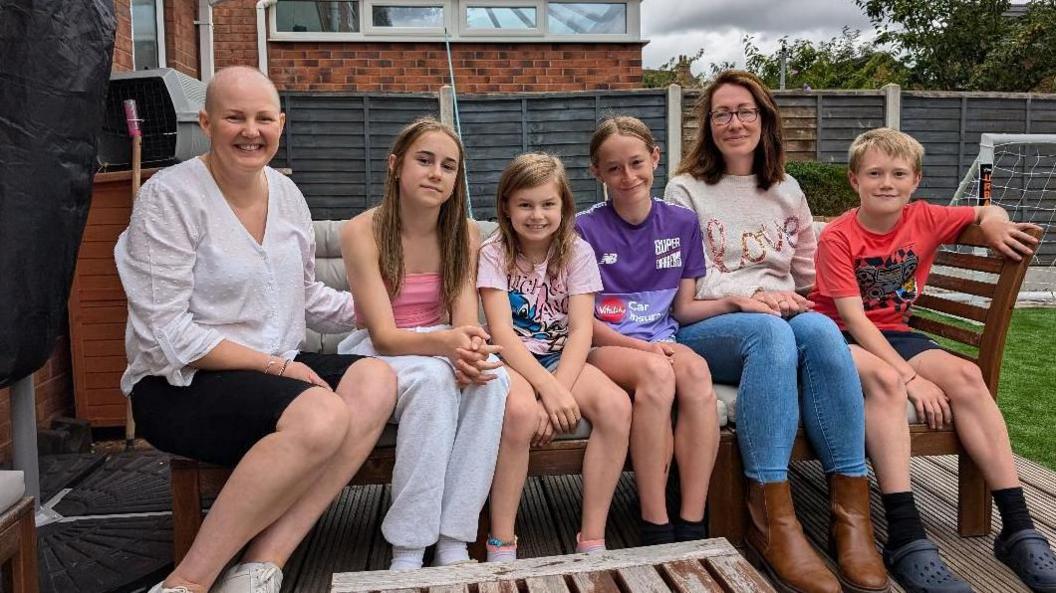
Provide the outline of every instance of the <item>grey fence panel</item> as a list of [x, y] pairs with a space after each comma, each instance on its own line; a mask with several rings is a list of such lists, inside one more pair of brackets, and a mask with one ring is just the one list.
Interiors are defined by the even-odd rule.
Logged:
[[[600, 117], [616, 113], [638, 116], [649, 126], [662, 151], [661, 164], [656, 173], [654, 193], [660, 195], [667, 180], [666, 135], [666, 90], [643, 91], [479, 96], [460, 97], [459, 112], [466, 151], [469, 188], [475, 216], [482, 219], [495, 218], [495, 193], [501, 172], [513, 157], [525, 151], [547, 151], [563, 157], [579, 210], [603, 198], [601, 188], [590, 173], [588, 151], [590, 138]], [[272, 166], [292, 169], [292, 178], [303, 192], [315, 219], [345, 219], [378, 203], [383, 190], [387, 157], [397, 132], [418, 115], [439, 115], [439, 101], [435, 95], [318, 94], [289, 92], [282, 95], [283, 108], [287, 115], [287, 127]]]
[[855, 94], [817, 94], [817, 121], [818, 119], [816, 154], [819, 161], [833, 163], [847, 163], [847, 150], [855, 137], [864, 131], [884, 125], [884, 99], [882, 94], [853, 93]]
[[382, 195], [386, 171], [386, 159], [394, 139], [400, 129], [415, 118], [424, 115], [439, 116], [439, 103], [436, 95], [385, 95], [288, 92], [281, 96], [287, 122], [278, 153], [271, 165], [292, 169], [291, 178], [301, 190], [315, 219], [342, 219], [351, 217], [377, 203]]
[[613, 114], [626, 114], [638, 117], [649, 126], [662, 151], [661, 164], [656, 173], [654, 192], [660, 196], [667, 181], [666, 158], [666, 90], [644, 92], [506, 95], [501, 97], [464, 97], [459, 99], [459, 109], [466, 152], [470, 192], [476, 219], [494, 219], [496, 215], [496, 190], [501, 173], [511, 159], [522, 152], [545, 151], [559, 156], [565, 164], [578, 211], [602, 199], [601, 188], [590, 173], [588, 149], [591, 136], [600, 118]]

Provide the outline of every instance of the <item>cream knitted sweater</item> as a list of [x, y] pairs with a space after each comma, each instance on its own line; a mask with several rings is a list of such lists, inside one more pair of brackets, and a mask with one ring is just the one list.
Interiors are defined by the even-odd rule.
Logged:
[[686, 174], [671, 178], [665, 190], [665, 200], [691, 208], [696, 212], [701, 228], [707, 267], [707, 275], [697, 280], [697, 299], [712, 299], [736, 295], [749, 296], [758, 290], [806, 292], [813, 284], [815, 273], [813, 260], [817, 242], [808, 205], [798, 182], [789, 175], [765, 191], [757, 189], [755, 177], [726, 175], [714, 186]]

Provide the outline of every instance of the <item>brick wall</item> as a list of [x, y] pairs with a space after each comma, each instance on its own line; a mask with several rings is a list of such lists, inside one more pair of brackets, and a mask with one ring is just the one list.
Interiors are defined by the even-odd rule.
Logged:
[[[636, 88], [642, 86], [641, 43], [469, 43], [460, 42], [451, 44], [458, 91], [466, 93], [591, 90]], [[269, 74], [280, 90], [432, 92], [448, 82], [448, 65], [444, 44], [436, 42], [270, 42], [268, 46]], [[231, 0], [213, 8], [216, 69], [232, 65], [258, 65], [256, 15], [254, 0]]]
[[115, 13], [117, 24], [112, 70], [117, 71], [130, 71], [134, 69], [132, 53], [131, 18], [131, 0], [115, 0]]
[[199, 51], [197, 27], [194, 23], [197, 17], [197, 2], [187, 1], [169, 1], [164, 3], [165, 41], [167, 66], [175, 69], [195, 78], [199, 77]]
[[[457, 88], [460, 93], [593, 90], [598, 89], [625, 89], [641, 87], [641, 43], [578, 44], [558, 43], [457, 43], [451, 45]], [[269, 74], [279, 88], [283, 90], [432, 92], [449, 81], [447, 55], [443, 43], [390, 43], [350, 42], [342, 43], [274, 42], [269, 44]]]
[[[33, 376], [35, 392], [37, 424], [41, 428], [48, 427], [53, 419], [60, 416], [73, 416], [73, 396], [69, 341], [66, 336], [61, 336], [57, 341], [51, 357]], [[9, 464], [11, 460], [12, 430], [11, 423], [10, 388], [0, 389], [0, 464]]]
[[230, 0], [213, 8], [213, 30], [215, 65], [216, 70], [233, 65], [248, 65], [257, 67], [258, 61], [256, 45], [257, 41], [255, 0]]

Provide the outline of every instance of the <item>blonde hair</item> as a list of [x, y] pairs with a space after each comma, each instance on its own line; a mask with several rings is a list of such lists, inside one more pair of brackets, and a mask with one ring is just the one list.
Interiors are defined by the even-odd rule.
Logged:
[[921, 174], [923, 164], [924, 148], [918, 141], [908, 134], [889, 128], [883, 127], [867, 131], [859, 135], [851, 144], [848, 151], [848, 170], [857, 173], [866, 152], [871, 149], [876, 149], [893, 158], [903, 158], [911, 163], [915, 174]]
[[561, 218], [559, 226], [553, 236], [548, 258], [547, 273], [550, 278], [555, 278], [568, 264], [576, 235], [574, 229], [575, 208], [574, 199], [564, 165], [558, 157], [547, 153], [530, 153], [517, 156], [505, 168], [498, 184], [496, 204], [499, 231], [507, 264], [507, 274], [513, 274], [516, 267], [516, 259], [521, 250], [518, 237], [513, 228], [509, 213], [509, 201], [513, 193], [525, 189], [536, 188], [551, 181], [556, 185], [561, 203]]
[[728, 70], [719, 74], [700, 96], [694, 110], [698, 125], [697, 135], [689, 152], [682, 160], [675, 174], [690, 174], [693, 178], [702, 180], [709, 185], [717, 184], [726, 173], [726, 163], [714, 140], [710, 119], [714, 94], [721, 87], [728, 84], [742, 87], [752, 95], [758, 109], [761, 126], [759, 143], [755, 150], [752, 168], [758, 189], [767, 190], [772, 185], [784, 179], [785, 154], [783, 147], [783, 131], [781, 118], [772, 94], [763, 82], [755, 75], [745, 71]]
[[645, 144], [647, 151], [652, 152], [657, 145], [647, 125], [636, 117], [624, 115], [618, 115], [604, 118], [598, 125], [592, 136], [589, 148], [589, 155], [591, 164], [596, 166], [598, 163], [600, 147], [607, 139], [614, 135], [620, 135], [638, 138]]
[[401, 130], [394, 142], [391, 152], [396, 158], [386, 177], [383, 199], [373, 218], [373, 233], [379, 253], [378, 262], [380, 271], [391, 299], [400, 292], [405, 273], [402, 240], [402, 229], [399, 203], [400, 199], [399, 176], [406, 154], [417, 139], [430, 132], [443, 133], [454, 141], [458, 149], [458, 161], [455, 186], [451, 196], [441, 205], [437, 225], [439, 250], [445, 256], [441, 258], [441, 293], [444, 304], [449, 314], [470, 273], [469, 229], [467, 220], [464, 148], [456, 133], [448, 126], [431, 117], [424, 117], [415, 120]]

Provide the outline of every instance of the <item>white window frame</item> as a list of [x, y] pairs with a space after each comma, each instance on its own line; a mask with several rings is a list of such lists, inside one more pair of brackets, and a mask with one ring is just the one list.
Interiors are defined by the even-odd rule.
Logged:
[[[155, 10], [155, 21], [157, 41], [157, 50], [158, 64], [157, 68], [164, 68], [167, 66], [164, 6], [164, 0], [154, 0]], [[135, 21], [134, 12], [132, 9], [131, 0], [129, 0], [129, 15], [131, 46], [132, 66], [135, 70]]]
[[[361, 14], [361, 29], [366, 37], [391, 36], [403, 37], [410, 36], [444, 37], [445, 28], [448, 32], [454, 31], [452, 20], [452, 6], [448, 0], [361, 0], [363, 12]], [[374, 5], [383, 6], [408, 7], [430, 7], [439, 5], [442, 10], [443, 27], [378, 27], [373, 24], [373, 9]]]
[[364, 35], [365, 21], [365, 0], [355, 0], [359, 5], [360, 32], [322, 32], [318, 31], [306, 32], [278, 31], [277, 26], [277, 11], [275, 6], [268, 7], [268, 33], [269, 41], [315, 41], [319, 42], [336, 41], [366, 41], [373, 40]]
[[[640, 32], [640, 1], [626, 0], [546, 0], [547, 13], [543, 15], [545, 19], [543, 25], [547, 38], [557, 41], [571, 41], [578, 40], [599, 42], [621, 40], [631, 37], [640, 37], [640, 33], [636, 36], [631, 31]], [[557, 34], [549, 32], [549, 22], [548, 7], [552, 4], [622, 4], [626, 5], [625, 14], [626, 20], [624, 33], [602, 34]]]
[[[540, 38], [545, 37], [546, 0], [459, 0], [459, 35], [467, 38], [496, 37], [508, 38], [527, 37], [533, 37]], [[534, 8], [536, 12], [536, 27], [530, 29], [470, 28], [468, 24], [468, 11], [469, 7], [502, 8], [520, 8], [525, 7]]]
[[[403, 42], [412, 41], [441, 42], [445, 40], [444, 30], [440, 28], [406, 28], [374, 27], [372, 21], [372, 8], [375, 4], [401, 6], [443, 6], [445, 24], [450, 41], [543, 43], [560, 42], [586, 43], [641, 42], [640, 3], [644, 0], [354, 0], [359, 2], [360, 32], [281, 32], [277, 30], [275, 6], [268, 8], [268, 41], [283, 42]], [[551, 3], [626, 3], [627, 32], [623, 34], [583, 34], [555, 35], [548, 32], [547, 6]], [[504, 29], [469, 30], [465, 10], [469, 6], [516, 6], [537, 5], [538, 29], [528, 31]]]

